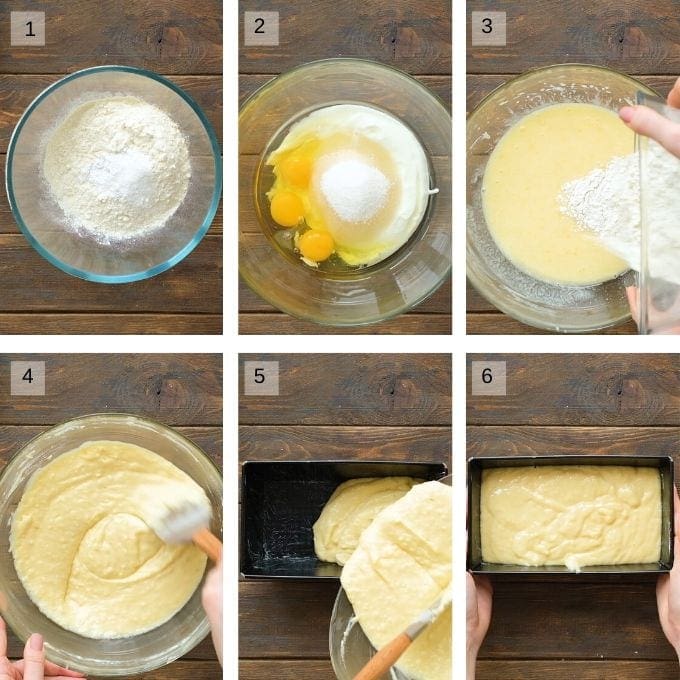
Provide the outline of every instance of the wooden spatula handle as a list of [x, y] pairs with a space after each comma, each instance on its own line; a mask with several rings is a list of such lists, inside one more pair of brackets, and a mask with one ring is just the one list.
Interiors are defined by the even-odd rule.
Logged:
[[222, 552], [223, 546], [221, 541], [207, 528], [201, 529], [193, 535], [192, 539], [195, 545], [201, 550], [206, 553], [213, 562], [219, 562], [222, 557]]
[[354, 680], [375, 680], [380, 677], [392, 667], [412, 642], [406, 633], [402, 633], [380, 649], [354, 678]]

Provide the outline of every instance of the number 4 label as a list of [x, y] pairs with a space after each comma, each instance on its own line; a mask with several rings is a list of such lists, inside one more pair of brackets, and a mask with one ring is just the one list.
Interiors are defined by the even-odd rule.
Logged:
[[247, 396], [279, 396], [279, 361], [244, 361], [244, 394]]
[[12, 396], [44, 396], [46, 391], [45, 388], [45, 361], [12, 361], [10, 370], [11, 376], [11, 387], [10, 391]]
[[472, 395], [479, 396], [506, 396], [506, 361], [471, 361], [471, 389]]
[[505, 46], [507, 43], [506, 31], [507, 23], [507, 17], [506, 12], [500, 12], [496, 11], [488, 12], [482, 12], [476, 11], [471, 13], [471, 42], [472, 46]]

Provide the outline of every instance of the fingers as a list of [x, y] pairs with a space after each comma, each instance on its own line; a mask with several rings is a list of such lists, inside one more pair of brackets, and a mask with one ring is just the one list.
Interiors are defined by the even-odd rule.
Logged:
[[[7, 656], [7, 632], [6, 625], [1, 616], [0, 618], [0, 658]], [[0, 678], [2, 678], [1, 674]]]
[[[77, 671], [64, 668], [57, 665], [49, 661], [45, 661], [44, 666], [44, 671], [47, 678], [84, 678], [85, 676], [81, 673]], [[25, 666], [25, 660], [20, 660], [15, 663], [16, 668], [23, 673]]]
[[44, 643], [43, 638], [40, 634], [34, 633], [29, 638], [24, 649], [24, 665], [23, 680], [44, 680]]
[[221, 564], [218, 563], [208, 574], [202, 592], [202, 603], [207, 615], [210, 624], [213, 643], [219, 660], [222, 661], [223, 639], [222, 641], [223, 621], [223, 581]]
[[630, 309], [631, 309], [631, 315], [635, 323], [639, 325], [639, 311], [638, 307], [639, 291], [636, 286], [628, 286], [625, 290]]
[[0, 658], [0, 680], [16, 680], [17, 677], [11, 664], [7, 658]]
[[678, 78], [668, 96], [667, 101], [669, 106], [680, 109], [680, 78]]
[[680, 125], [669, 120], [659, 113], [645, 106], [625, 106], [619, 112], [619, 116], [627, 126], [637, 133], [649, 137], [663, 146], [668, 151], [680, 159]]

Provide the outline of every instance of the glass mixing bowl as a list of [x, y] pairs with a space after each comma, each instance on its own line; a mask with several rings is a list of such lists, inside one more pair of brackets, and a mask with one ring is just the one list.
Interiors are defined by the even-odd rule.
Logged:
[[[277, 77], [255, 92], [242, 106], [239, 121], [240, 186], [239, 269], [242, 277], [255, 292], [275, 307], [296, 317], [325, 325], [348, 326], [372, 323], [393, 317], [413, 307], [433, 293], [448, 276], [451, 266], [451, 117], [440, 100], [418, 81], [390, 67], [370, 61], [342, 58], [324, 60], [303, 65]], [[411, 129], [422, 145], [430, 164], [431, 185], [440, 191], [431, 197], [425, 217], [413, 236], [394, 254], [373, 266], [347, 271], [322, 271], [307, 267], [275, 246], [269, 234], [274, 230], [265, 193], [271, 188], [272, 174], [264, 162], [271, 148], [279, 143], [293, 124], [316, 109], [332, 105], [350, 103], [371, 106], [394, 116]]]
[[[329, 646], [332, 665], [338, 680], [352, 680], [376, 652], [358, 623], [354, 619], [354, 610], [343, 588], [340, 588], [333, 608], [329, 632]], [[410, 680], [410, 677], [394, 667], [389, 672], [380, 677], [380, 680]]]
[[[124, 66], [99, 66], [75, 72], [49, 86], [30, 104], [17, 124], [9, 144], [6, 165], [6, 189], [12, 212], [21, 230], [32, 246], [51, 263], [66, 272], [86, 280], [104, 283], [124, 283], [146, 279], [169, 269], [186, 257], [198, 244], [208, 230], [217, 210], [222, 182], [221, 155], [216, 136], [205, 114], [185, 92], [168, 80], [150, 71]], [[158, 230], [146, 237], [105, 245], [89, 236], [77, 233], [66, 225], [63, 212], [52, 198], [41, 171], [46, 139], [56, 123], [78, 103], [111, 95], [135, 96], [161, 109], [180, 127], [188, 143], [192, 172], [186, 197], [174, 215]]]
[[598, 330], [621, 323], [631, 317], [624, 287], [635, 284], [635, 274], [628, 272], [613, 280], [593, 286], [571, 286], [550, 284], [538, 280], [517, 269], [500, 251], [488, 230], [482, 204], [482, 183], [487, 162], [496, 145], [507, 130], [525, 115], [536, 109], [553, 104], [578, 102], [596, 104], [617, 111], [622, 105], [635, 104], [637, 91], [655, 94], [651, 89], [636, 79], [604, 67], [574, 64], [563, 64], [533, 70], [510, 80], [489, 94], [470, 115], [467, 125], [467, 233], [466, 244], [467, 274], [474, 287], [500, 310], [524, 323], [540, 328], [560, 332], [585, 332]]
[[3, 616], [18, 637], [24, 642], [34, 631], [44, 635], [46, 655], [53, 662], [85, 673], [103, 677], [130, 676], [157, 668], [175, 660], [189, 651], [209, 633], [209, 625], [201, 604], [201, 586], [188, 602], [172, 619], [155, 629], [134, 637], [111, 640], [90, 639], [64, 629], [42, 614], [26, 593], [15, 571], [9, 541], [12, 517], [31, 475], [59, 455], [74, 449], [87, 441], [106, 439], [126, 442], [142, 446], [162, 456], [192, 477], [206, 491], [213, 510], [212, 531], [221, 536], [222, 520], [222, 479], [220, 473], [205, 453], [190, 441], [173, 430], [159, 423], [137, 416], [122, 414], [95, 414], [77, 418], [49, 429], [25, 445], [10, 461], [0, 475], [0, 604]]

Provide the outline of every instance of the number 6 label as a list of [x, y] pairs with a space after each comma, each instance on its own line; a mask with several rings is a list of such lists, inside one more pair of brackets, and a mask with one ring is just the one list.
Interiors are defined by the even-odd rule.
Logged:
[[473, 396], [506, 396], [506, 361], [471, 361], [471, 391]]
[[10, 390], [11, 396], [44, 396], [46, 391], [45, 388], [45, 361], [11, 361], [10, 371], [11, 375], [10, 384]]
[[476, 11], [471, 13], [471, 42], [472, 46], [505, 46], [507, 43], [506, 35], [507, 17], [506, 12], [482, 12]]
[[279, 396], [279, 361], [244, 361], [244, 394], [247, 396]]

